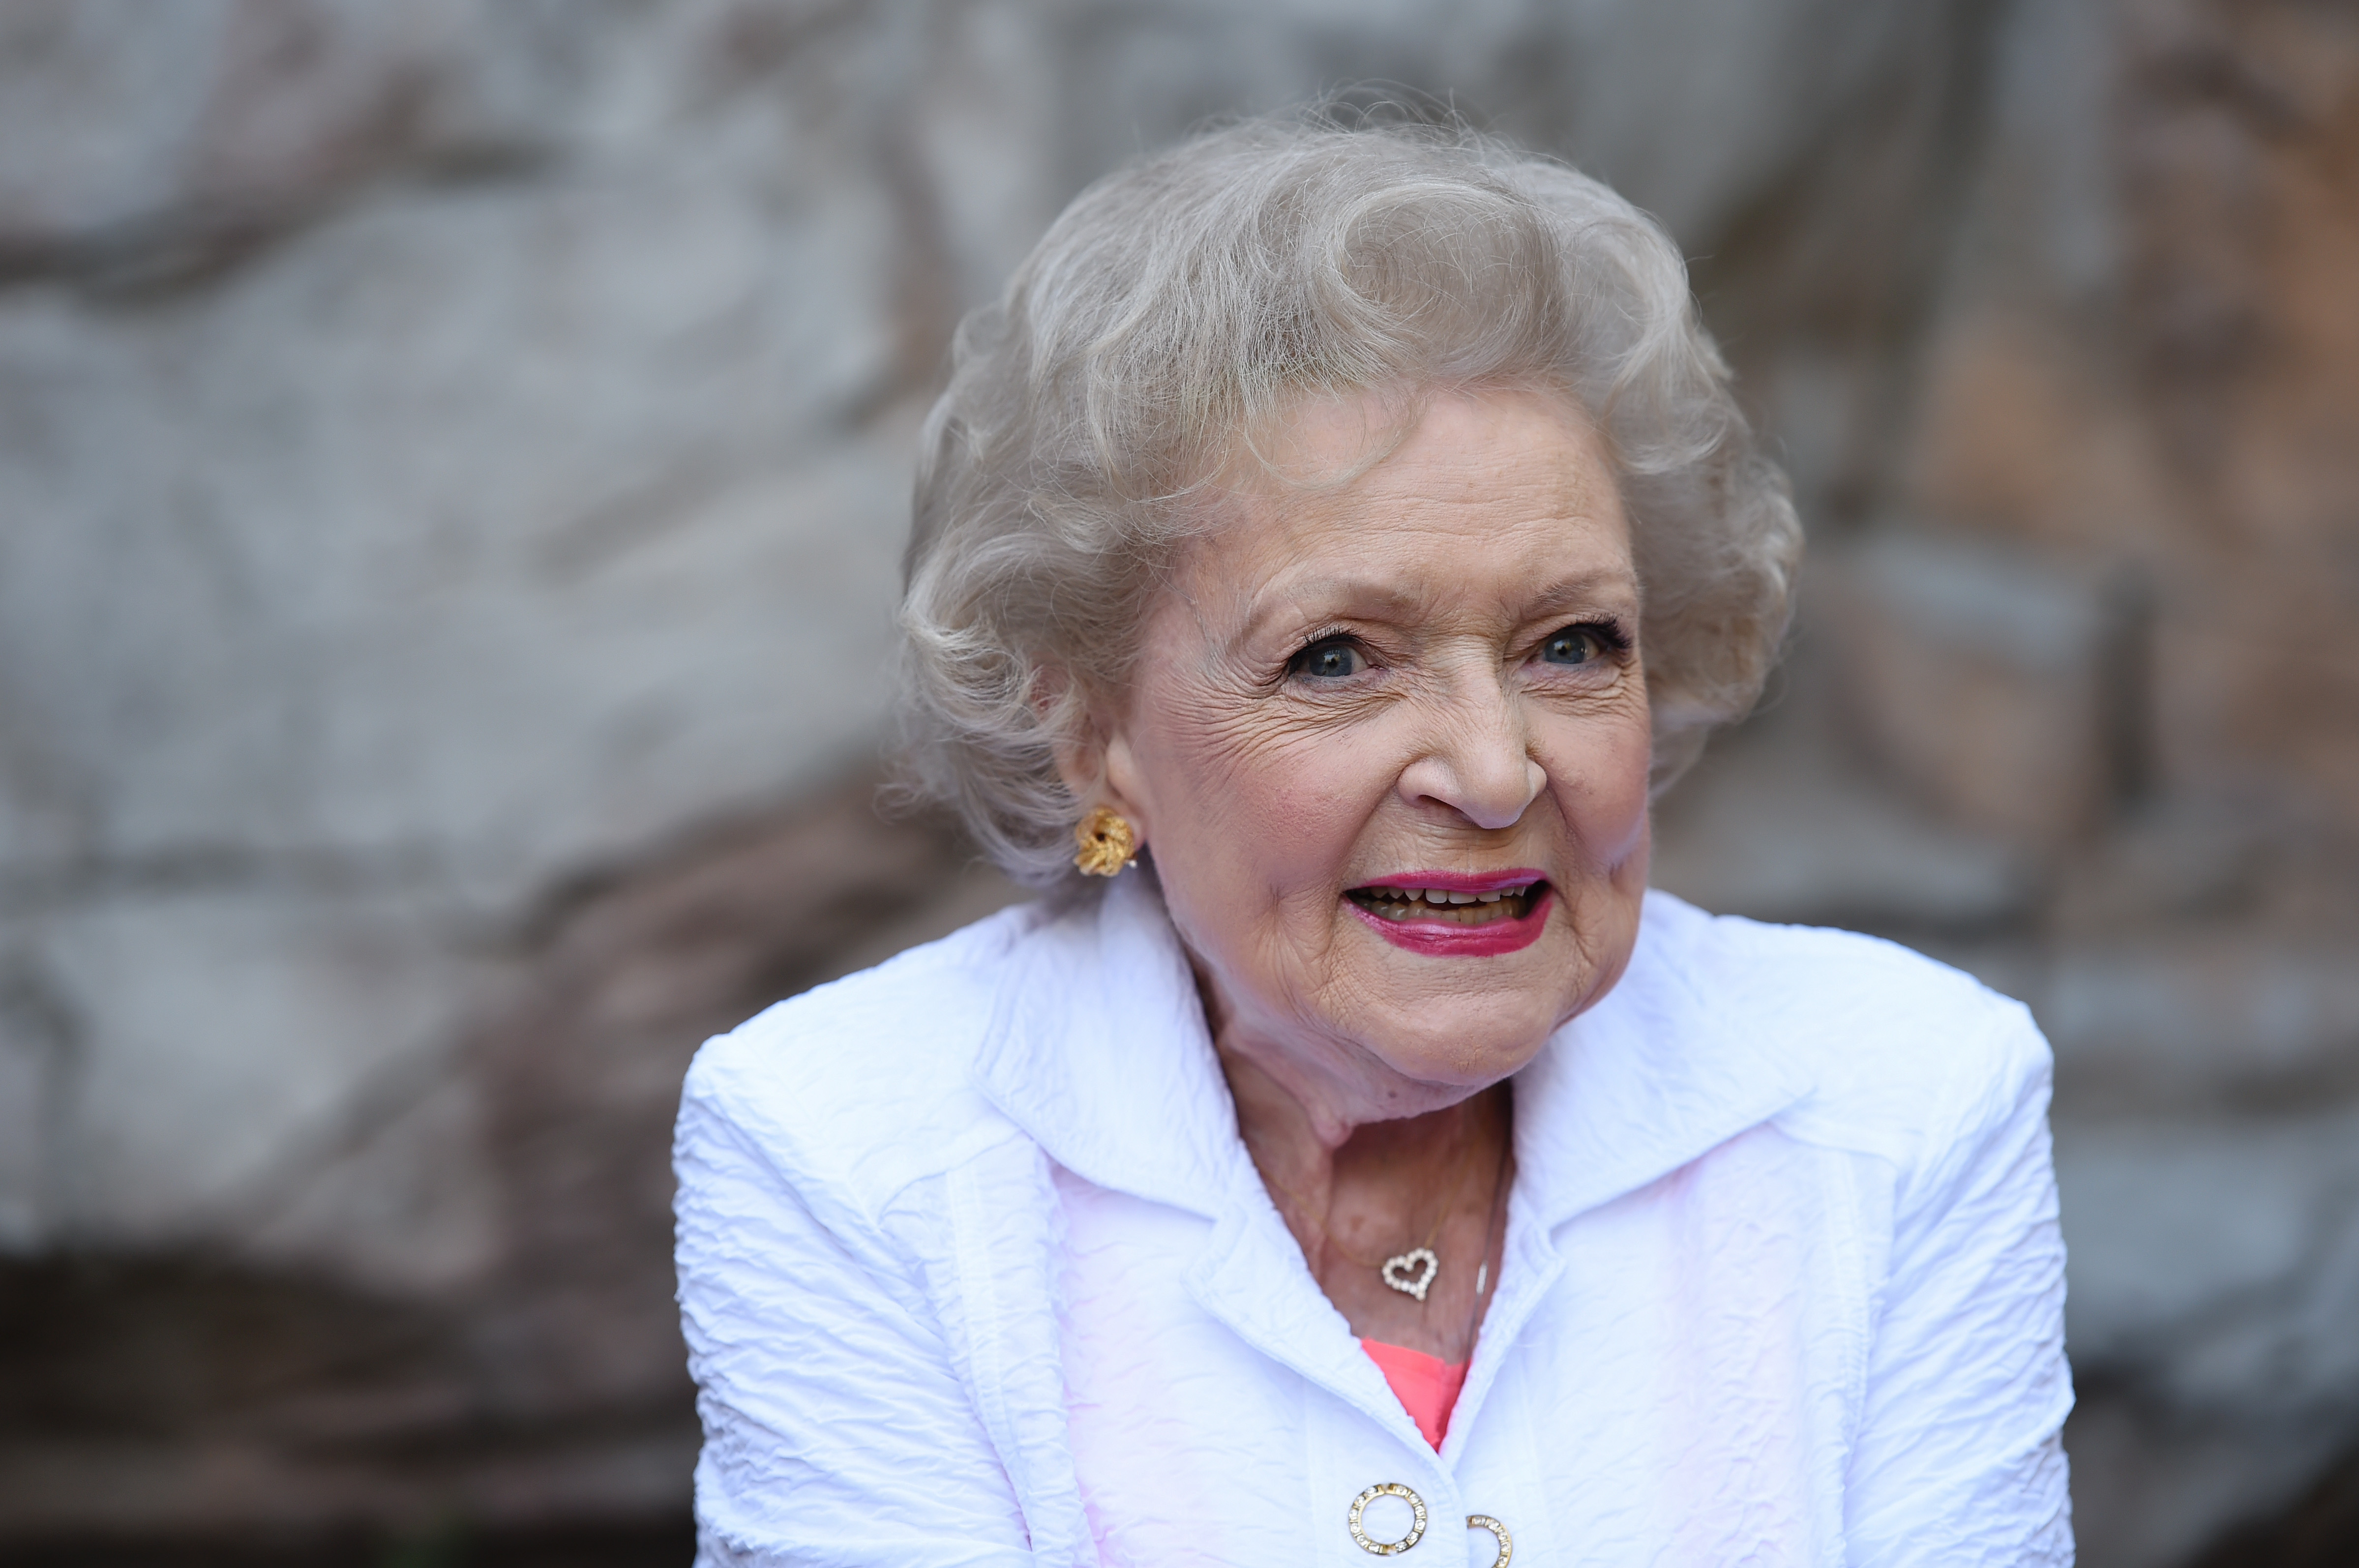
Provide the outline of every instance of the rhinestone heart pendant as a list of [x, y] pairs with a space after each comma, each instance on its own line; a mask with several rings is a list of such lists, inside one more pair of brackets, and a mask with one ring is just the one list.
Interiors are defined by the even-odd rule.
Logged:
[[1422, 1304], [1439, 1271], [1439, 1258], [1430, 1249], [1419, 1247], [1386, 1260], [1381, 1269], [1382, 1280], [1392, 1289], [1412, 1296]]

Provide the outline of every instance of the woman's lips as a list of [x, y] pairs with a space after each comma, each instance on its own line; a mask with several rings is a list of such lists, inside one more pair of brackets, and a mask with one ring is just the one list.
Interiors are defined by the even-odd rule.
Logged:
[[1350, 889], [1344, 899], [1355, 915], [1397, 946], [1424, 954], [1473, 957], [1515, 952], [1537, 940], [1545, 928], [1551, 890], [1538, 871], [1520, 869], [1498, 873], [1412, 873]]
[[1423, 888], [1353, 890], [1349, 895], [1357, 907], [1388, 921], [1439, 921], [1459, 926], [1474, 927], [1524, 915], [1532, 894], [1529, 886], [1481, 894]]

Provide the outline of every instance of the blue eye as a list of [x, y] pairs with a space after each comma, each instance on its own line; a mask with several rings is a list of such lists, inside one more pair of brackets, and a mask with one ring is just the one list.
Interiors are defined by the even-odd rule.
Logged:
[[1540, 657], [1543, 662], [1562, 665], [1582, 665], [1593, 663], [1604, 654], [1613, 644], [1603, 629], [1593, 625], [1578, 625], [1565, 628], [1553, 634], [1541, 645]]
[[1357, 674], [1365, 667], [1366, 662], [1361, 652], [1350, 639], [1339, 636], [1321, 640], [1300, 650], [1289, 661], [1288, 674], [1319, 679], [1339, 679]]

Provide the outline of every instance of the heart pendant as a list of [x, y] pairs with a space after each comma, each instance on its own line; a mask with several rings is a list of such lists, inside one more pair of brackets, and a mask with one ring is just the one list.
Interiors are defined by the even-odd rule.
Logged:
[[[1439, 1259], [1435, 1252], [1427, 1248], [1419, 1247], [1386, 1260], [1382, 1266], [1381, 1273], [1385, 1282], [1392, 1289], [1411, 1295], [1422, 1304], [1439, 1271]], [[1413, 1269], [1419, 1271], [1412, 1276], [1409, 1271]]]

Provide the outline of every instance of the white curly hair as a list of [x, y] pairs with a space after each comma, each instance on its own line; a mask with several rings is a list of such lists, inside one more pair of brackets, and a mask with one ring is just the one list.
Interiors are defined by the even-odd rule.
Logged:
[[956, 331], [950, 380], [924, 427], [902, 606], [903, 795], [951, 806], [988, 856], [1023, 883], [1078, 892], [1071, 830], [1082, 809], [1056, 764], [1087, 732], [1093, 703], [1120, 703], [1147, 611], [1178, 546], [1210, 510], [1199, 502], [1255, 434], [1306, 395], [1378, 392], [1404, 434], [1428, 392], [1473, 385], [1540, 386], [1572, 401], [1602, 434], [1620, 486], [1640, 577], [1658, 791], [1693, 761], [1710, 727], [1742, 716], [1756, 701], [1783, 638], [1802, 538], [1783, 473], [1758, 451], [1719, 351], [1699, 320], [1680, 252], [1654, 222], [1599, 181], [1463, 127], [1349, 122], [1321, 108], [1212, 130], [1107, 176], [1072, 200], [995, 301], [970, 313]]

